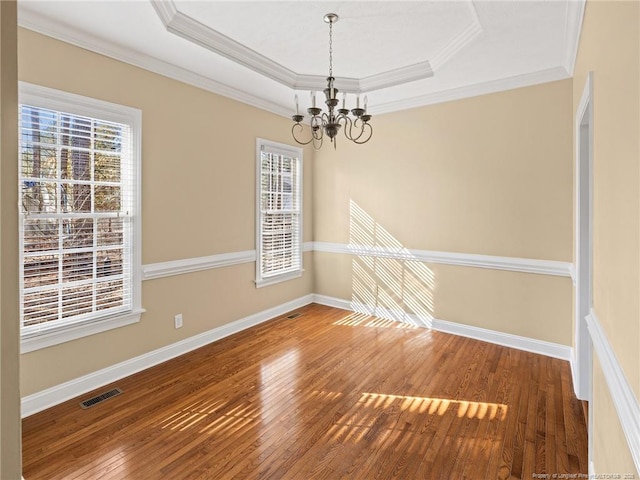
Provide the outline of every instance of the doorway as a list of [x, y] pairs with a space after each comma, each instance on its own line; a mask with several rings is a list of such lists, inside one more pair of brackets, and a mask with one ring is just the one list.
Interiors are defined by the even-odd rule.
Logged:
[[[575, 314], [574, 325], [575, 347], [573, 361], [573, 376], [575, 393], [578, 398], [592, 402], [592, 348], [586, 320], [592, 307], [593, 239], [592, 229], [593, 217], [593, 72], [589, 72], [576, 114], [575, 125], [576, 156], [575, 171], [576, 192], [575, 205], [576, 210], [575, 215]], [[592, 455], [592, 405], [590, 405], [588, 422], [589, 434], [589, 455]]]

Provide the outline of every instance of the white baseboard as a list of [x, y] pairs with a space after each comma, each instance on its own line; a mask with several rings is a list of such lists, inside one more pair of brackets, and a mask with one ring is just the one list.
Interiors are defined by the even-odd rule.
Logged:
[[434, 319], [433, 324], [433, 329], [441, 332], [448, 333], [471, 338], [520, 350], [556, 358], [570, 362], [571, 356], [572, 348], [568, 346], [540, 340], [472, 326]]
[[491, 330], [447, 321], [434, 318], [428, 318], [403, 312], [390, 311], [383, 308], [361, 305], [355, 305], [352, 301], [316, 294], [313, 297], [315, 303], [326, 305], [347, 310], [360, 312], [374, 315], [384, 318], [401, 321], [414, 325], [428, 328], [445, 333], [454, 334], [508, 347], [569, 361], [572, 357], [572, 348], [564, 345]]
[[281, 315], [287, 312], [313, 302], [350, 311], [354, 311], [405, 322], [422, 327], [488, 342], [566, 360], [571, 360], [571, 347], [466, 325], [430, 318], [422, 318], [416, 315], [363, 305], [355, 305], [351, 301], [318, 294], [310, 294], [269, 309], [265, 310], [195, 336], [191, 337], [131, 359], [22, 398], [22, 418], [28, 416], [143, 370]]
[[600, 322], [593, 309], [592, 309], [586, 319], [589, 332], [611, 396], [621, 424], [633, 459], [637, 470], [640, 471], [640, 405], [608, 340]]
[[312, 303], [314, 295], [310, 294], [272, 308], [268, 309], [164, 347], [100, 370], [22, 398], [21, 407], [23, 418], [118, 380], [176, 357], [193, 350], [281, 315], [296, 308]]
[[577, 361], [575, 356], [576, 352], [572, 347], [569, 361], [571, 372], [573, 388], [574, 388], [574, 393], [578, 399], [584, 400], [588, 400], [588, 398], [581, 398], [578, 394], [577, 387], [579, 384], [578, 372], [577, 367]]
[[353, 311], [350, 301], [341, 299], [334, 297], [318, 294], [313, 294], [313, 302], [315, 303], [345, 310]]

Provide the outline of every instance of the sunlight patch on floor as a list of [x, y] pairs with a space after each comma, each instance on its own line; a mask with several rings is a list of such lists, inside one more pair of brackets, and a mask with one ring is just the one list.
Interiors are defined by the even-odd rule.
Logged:
[[380, 328], [418, 329], [418, 326], [394, 320], [375, 317], [364, 313], [359, 313], [355, 312], [342, 318], [333, 323], [333, 325], [344, 326], [349, 326], [353, 327], [358, 326]]
[[381, 408], [387, 408], [396, 402], [401, 410], [408, 410], [412, 412], [443, 415], [451, 409], [455, 410], [457, 417], [462, 418], [462, 417], [483, 419], [488, 416], [490, 420], [496, 419], [503, 420], [506, 416], [508, 406], [504, 404], [459, 400], [415, 396], [395, 395], [372, 393], [363, 393], [359, 401], [362, 404], [366, 407]]

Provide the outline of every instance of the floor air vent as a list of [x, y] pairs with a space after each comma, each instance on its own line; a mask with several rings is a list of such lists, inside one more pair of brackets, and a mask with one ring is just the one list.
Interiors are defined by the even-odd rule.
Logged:
[[291, 314], [286, 317], [288, 319], [293, 319], [298, 317], [302, 315], [302, 313], [296, 312]]
[[114, 389], [99, 395], [91, 398], [80, 403], [80, 406], [84, 409], [91, 407], [107, 399], [118, 395], [124, 392], [118, 388]]

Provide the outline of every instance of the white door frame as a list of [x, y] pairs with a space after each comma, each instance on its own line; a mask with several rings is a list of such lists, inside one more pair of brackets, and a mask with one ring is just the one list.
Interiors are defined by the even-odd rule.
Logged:
[[592, 270], [593, 235], [592, 231], [593, 213], [593, 72], [589, 72], [580, 102], [576, 112], [575, 125], [575, 183], [576, 187], [575, 208], [575, 322], [573, 363], [572, 367], [575, 392], [578, 398], [591, 401], [592, 361], [592, 348], [585, 317], [589, 315], [592, 304]]

